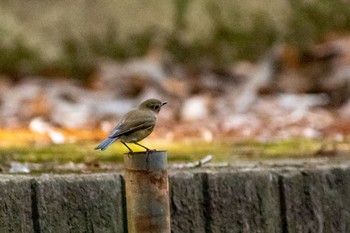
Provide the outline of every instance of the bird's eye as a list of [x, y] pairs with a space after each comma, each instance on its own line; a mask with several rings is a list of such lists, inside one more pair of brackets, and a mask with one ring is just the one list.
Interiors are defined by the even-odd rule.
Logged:
[[154, 104], [153, 109], [158, 110], [159, 110], [160, 106], [159, 105], [155, 105]]

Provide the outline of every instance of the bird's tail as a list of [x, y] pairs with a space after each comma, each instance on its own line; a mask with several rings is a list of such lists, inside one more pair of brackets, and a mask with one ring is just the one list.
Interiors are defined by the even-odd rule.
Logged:
[[102, 149], [100, 150], [104, 150], [111, 144], [118, 139], [116, 138], [112, 138], [108, 137], [103, 141], [96, 147], [95, 146], [95, 150]]

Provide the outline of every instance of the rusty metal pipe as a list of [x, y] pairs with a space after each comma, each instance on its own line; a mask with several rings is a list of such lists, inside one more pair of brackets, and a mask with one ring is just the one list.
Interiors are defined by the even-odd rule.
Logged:
[[170, 233], [170, 218], [169, 195], [169, 190], [167, 168], [167, 156], [166, 151], [150, 151], [147, 156], [147, 152], [138, 152], [124, 155], [125, 180], [126, 198], [127, 211], [128, 233]]

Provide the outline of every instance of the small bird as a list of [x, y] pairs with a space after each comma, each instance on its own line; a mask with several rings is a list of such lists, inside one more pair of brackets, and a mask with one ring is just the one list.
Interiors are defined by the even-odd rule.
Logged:
[[167, 102], [163, 102], [157, 99], [148, 99], [140, 104], [136, 109], [130, 111], [124, 115], [115, 128], [111, 131], [110, 135], [95, 148], [95, 151], [99, 149], [104, 150], [111, 144], [118, 139], [127, 147], [130, 153], [134, 153], [126, 143], [133, 143], [139, 146], [144, 148], [147, 152], [151, 150], [150, 149], [138, 143], [140, 141], [150, 135], [155, 127], [157, 116], [160, 110]]

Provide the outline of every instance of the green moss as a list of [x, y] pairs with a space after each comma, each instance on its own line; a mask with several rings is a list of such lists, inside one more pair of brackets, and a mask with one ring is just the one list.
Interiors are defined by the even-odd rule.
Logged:
[[316, 151], [321, 148], [322, 142], [317, 140], [306, 139], [300, 138], [289, 140], [285, 140], [269, 142], [262, 143], [256, 142], [250, 142], [240, 143], [235, 146], [234, 153], [238, 157], [250, 159], [279, 158], [284, 158], [309, 157], [314, 155]]
[[[259, 143], [261, 142], [249, 141], [236, 143], [229, 141], [219, 141], [211, 143], [196, 140], [181, 142], [166, 143], [161, 141], [148, 141], [143, 143], [150, 148], [156, 148], [160, 150], [168, 150], [169, 162], [177, 162], [194, 161], [202, 158], [209, 154], [212, 155], [215, 162], [232, 162], [236, 160], [257, 159], [301, 158], [314, 156], [316, 152], [322, 147], [323, 143], [322, 141], [308, 139], [296, 138], [298, 139]], [[129, 151], [120, 143], [116, 143], [111, 146], [105, 151], [99, 151], [93, 150], [97, 143], [85, 142], [81, 143], [54, 145], [29, 145], [5, 146], [0, 149], [0, 162], [18, 161], [22, 162], [57, 163], [59, 164], [71, 161], [75, 163], [90, 161], [96, 159], [102, 162], [109, 162], [118, 163], [122, 162], [123, 154]], [[135, 145], [129, 145], [135, 151], [142, 151], [142, 148]]]

